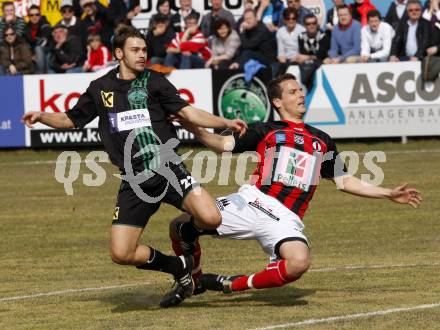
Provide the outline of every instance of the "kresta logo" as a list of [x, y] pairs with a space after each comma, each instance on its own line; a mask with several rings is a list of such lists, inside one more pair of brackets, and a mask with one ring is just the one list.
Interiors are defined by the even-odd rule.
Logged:
[[265, 85], [258, 78], [254, 77], [250, 83], [245, 83], [244, 74], [237, 74], [228, 79], [223, 85], [218, 96], [218, 108], [220, 116], [229, 119], [241, 119], [248, 123], [265, 122], [268, 120], [270, 113], [270, 106]]
[[128, 95], [128, 99], [131, 105], [134, 106], [145, 106], [146, 101], [148, 97], [148, 94], [146, 89], [142, 87], [133, 87], [129, 90]]

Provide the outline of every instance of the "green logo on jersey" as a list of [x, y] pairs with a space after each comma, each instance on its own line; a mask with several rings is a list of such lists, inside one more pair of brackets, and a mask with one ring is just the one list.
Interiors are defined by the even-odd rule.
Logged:
[[129, 90], [128, 95], [128, 99], [132, 107], [137, 108], [142, 107], [146, 107], [148, 98], [148, 94], [146, 88], [144, 87], [138, 86], [134, 86]]
[[228, 119], [241, 119], [248, 123], [263, 122], [267, 121], [270, 114], [270, 106], [265, 85], [258, 78], [254, 77], [250, 83], [245, 83], [244, 74], [238, 74], [227, 80], [221, 89], [218, 100], [218, 107], [220, 115]]

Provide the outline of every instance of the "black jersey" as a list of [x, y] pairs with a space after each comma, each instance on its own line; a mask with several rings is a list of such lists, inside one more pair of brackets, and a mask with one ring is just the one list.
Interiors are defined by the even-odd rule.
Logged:
[[[91, 82], [85, 93], [82, 94], [74, 108], [67, 112], [67, 116], [71, 119], [77, 128], [82, 128], [98, 116], [99, 120], [99, 134], [102, 142], [113, 164], [119, 167], [121, 171], [125, 173], [124, 158], [124, 147], [128, 136], [134, 129], [135, 137], [131, 150], [131, 166], [135, 172], [141, 172], [147, 169], [151, 169], [156, 164], [151, 164], [160, 144], [164, 144], [171, 139], [177, 137], [175, 126], [166, 119], [168, 115], [176, 113], [189, 104], [182, 99], [176, 89], [162, 74], [148, 70], [143, 71], [135, 80], [120, 80], [117, 75], [119, 68], [112, 70], [105, 75]], [[141, 150], [141, 156], [132, 157]]]
[[240, 138], [235, 134], [235, 146], [233, 152], [257, 151], [259, 158], [259, 162], [255, 171], [253, 184], [264, 193], [277, 199], [301, 218], [302, 218], [315, 191], [320, 177], [331, 179], [345, 174], [346, 170], [338, 155], [335, 143], [326, 133], [307, 124], [290, 122], [286, 120], [251, 125], [244, 136]]

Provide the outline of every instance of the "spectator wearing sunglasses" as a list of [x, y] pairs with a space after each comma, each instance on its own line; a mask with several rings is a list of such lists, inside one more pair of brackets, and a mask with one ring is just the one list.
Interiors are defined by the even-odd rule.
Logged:
[[288, 66], [292, 64], [296, 64], [296, 60], [299, 53], [298, 37], [301, 33], [305, 31], [304, 27], [297, 23], [297, 13], [296, 9], [292, 8], [286, 8], [283, 12], [283, 17], [285, 25], [280, 28], [279, 29], [276, 34], [277, 44], [277, 59], [281, 66], [282, 71], [285, 72]]
[[299, 63], [299, 66], [301, 74], [301, 80], [308, 90], [311, 89], [315, 71], [319, 68], [326, 57], [330, 46], [330, 39], [329, 35], [320, 29], [317, 17], [313, 14], [308, 14], [304, 19], [305, 31], [301, 33], [298, 39], [299, 47], [299, 54], [296, 58], [296, 62]]
[[15, 11], [15, 7], [14, 3], [10, 1], [7, 1], [2, 3], [2, 11], [3, 15], [0, 19], [0, 42], [3, 41], [4, 30], [7, 25], [12, 25], [17, 36], [19, 37], [23, 36], [25, 27], [25, 21], [21, 18], [16, 16]]
[[49, 55], [52, 29], [50, 25], [44, 16], [42, 16], [39, 7], [33, 4], [28, 10], [28, 17], [29, 21], [26, 25], [25, 30], [24, 37], [28, 44], [31, 46], [33, 54], [32, 58], [36, 64], [36, 72], [41, 74], [47, 72], [47, 68]]
[[29, 45], [22, 39], [18, 37], [13, 24], [5, 26], [3, 34], [3, 41], [0, 45], [0, 75], [13, 75], [30, 74], [34, 72], [34, 67], [32, 59], [32, 53]]
[[[310, 10], [302, 5], [301, 0], [287, 0], [287, 8], [294, 8], [297, 12], [297, 22], [302, 25], [303, 25], [305, 16], [312, 13]], [[283, 21], [281, 23], [282, 25], [285, 24]]]
[[63, 17], [56, 25], [60, 25], [65, 26], [68, 30], [70, 36], [76, 36], [81, 42], [83, 50], [85, 51], [87, 43], [87, 39], [88, 35], [86, 27], [84, 23], [77, 17], [75, 15], [74, 4], [73, 6], [72, 0], [62, 0], [60, 10], [62, 17]]
[[431, 45], [431, 39], [433, 32], [431, 23], [422, 17], [422, 4], [417, 0], [408, 0], [407, 9], [408, 21], [402, 21], [399, 25], [392, 43], [390, 60], [391, 62], [404, 61], [414, 61], [421, 60], [425, 55], [427, 50]]

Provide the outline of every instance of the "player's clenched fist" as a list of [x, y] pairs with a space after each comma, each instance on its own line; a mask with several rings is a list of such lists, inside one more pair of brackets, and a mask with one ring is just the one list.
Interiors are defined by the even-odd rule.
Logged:
[[239, 132], [241, 137], [244, 133], [245, 133], [248, 126], [247, 127], [247, 123], [242, 120], [238, 119], [233, 119], [235, 120], [227, 120], [227, 127], [232, 130], [236, 132]]

